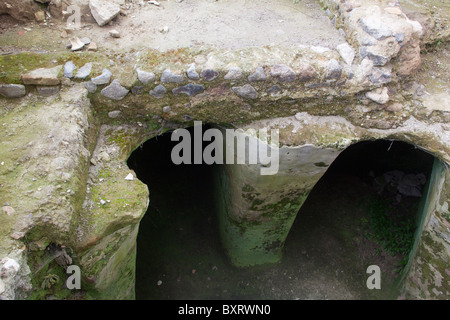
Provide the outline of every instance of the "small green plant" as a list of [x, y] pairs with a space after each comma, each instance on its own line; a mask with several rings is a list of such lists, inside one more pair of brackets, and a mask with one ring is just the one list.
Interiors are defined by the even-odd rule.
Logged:
[[48, 289], [52, 287], [55, 284], [59, 282], [59, 276], [54, 274], [49, 274], [45, 276], [43, 281], [41, 285], [41, 289]]
[[371, 238], [376, 242], [382, 245], [386, 251], [393, 255], [399, 254], [405, 256], [409, 254], [414, 242], [414, 232], [415, 228], [411, 219], [392, 215], [387, 205], [378, 199], [374, 199], [369, 202], [367, 209], [370, 216]]

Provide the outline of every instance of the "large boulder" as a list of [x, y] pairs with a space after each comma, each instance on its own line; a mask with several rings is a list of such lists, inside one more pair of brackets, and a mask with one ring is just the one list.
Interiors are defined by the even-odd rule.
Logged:
[[99, 0], [89, 0], [89, 6], [91, 10], [92, 15], [98, 24], [100, 26], [104, 26], [117, 16], [120, 12], [120, 8], [119, 4], [113, 1]]
[[46, 86], [58, 85], [60, 82], [60, 77], [62, 69], [62, 66], [57, 66], [52, 68], [41, 68], [34, 70], [22, 75], [21, 78], [25, 85], [48, 85]]
[[6, 0], [0, 2], [0, 15], [7, 14], [20, 21], [33, 20], [35, 19], [35, 12], [40, 11], [40, 6], [35, 1], [31, 0]]

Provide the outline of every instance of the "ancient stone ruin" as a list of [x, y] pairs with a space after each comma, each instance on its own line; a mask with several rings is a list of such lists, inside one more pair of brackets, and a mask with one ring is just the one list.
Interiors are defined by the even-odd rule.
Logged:
[[[286, 240], [294, 222], [302, 224], [301, 208], [314, 188], [339, 156], [360, 143], [387, 142], [386, 152], [402, 143], [431, 157], [428, 173], [409, 170], [407, 166], [372, 173], [370, 184], [377, 193], [400, 203], [408, 198], [420, 198], [419, 211], [410, 213], [414, 221], [413, 245], [397, 278], [390, 299], [449, 299], [450, 216], [449, 212], [450, 180], [449, 28], [450, 6], [446, 1], [336, 0], [265, 1], [181, 0], [142, 1], [134, 0], [6, 0], [0, 3], [0, 268], [0, 299], [135, 299], [137, 241], [141, 222], [152, 201], [152, 190], [159, 187], [142, 182], [137, 169], [126, 161], [147, 142], [177, 129], [192, 128], [197, 120], [221, 132], [232, 129], [245, 137], [261, 129], [279, 131], [279, 142], [275, 147], [279, 155], [279, 168], [275, 175], [260, 175], [261, 164], [221, 164], [214, 167], [214, 213], [223, 250], [232, 266], [249, 270], [256, 266], [275, 265], [283, 260]], [[69, 265], [79, 267], [81, 288], [71, 289], [66, 286]], [[407, 158], [405, 163], [420, 164], [422, 160]], [[360, 271], [366, 280], [366, 264]], [[376, 162], [379, 152], [369, 157]]]

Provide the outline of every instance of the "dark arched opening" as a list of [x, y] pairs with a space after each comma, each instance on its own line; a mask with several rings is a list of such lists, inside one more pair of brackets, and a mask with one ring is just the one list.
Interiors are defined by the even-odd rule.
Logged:
[[[150, 196], [150, 206], [141, 222], [137, 242], [136, 281], [136, 299], [365, 299], [394, 298], [395, 282], [407, 260], [408, 253], [391, 238], [384, 239], [394, 245], [391, 251], [383, 247], [383, 240], [375, 237], [389, 227], [407, 240], [414, 240], [414, 233], [418, 224], [422, 199], [417, 192], [424, 193], [432, 170], [434, 157], [410, 144], [398, 141], [383, 140], [359, 142], [349, 147], [339, 155], [313, 189], [299, 212], [286, 240], [282, 259], [279, 263], [248, 268], [237, 268], [231, 265], [222, 247], [216, 222], [217, 207], [214, 202], [215, 176], [219, 165], [174, 165], [171, 158], [172, 148], [179, 142], [171, 140], [171, 131], [146, 142], [129, 157], [128, 166], [136, 172], [138, 178], [149, 186]], [[366, 286], [367, 275], [366, 270], [369, 265], [378, 265], [381, 270], [381, 290], [369, 290]], [[410, 185], [400, 180], [410, 178]], [[378, 222], [373, 230], [372, 221]]]
[[[205, 290], [201, 291], [205, 270], [214, 271], [208, 263], [209, 257], [213, 256], [221, 258], [220, 242], [216, 228], [213, 195], [213, 178], [215, 165], [198, 164], [174, 164], [171, 157], [172, 150], [180, 141], [171, 141], [172, 130], [149, 140], [136, 149], [128, 159], [128, 166], [135, 171], [138, 178], [143, 182], [148, 185], [150, 197], [148, 209], [140, 223], [140, 227], [137, 242], [136, 277], [136, 299], [189, 299], [204, 298]], [[194, 139], [194, 127], [187, 128]], [[191, 153], [193, 163], [194, 145], [193, 139]], [[210, 125], [203, 125], [202, 132], [208, 129]]]
[[[350, 146], [338, 156], [312, 190], [299, 212], [288, 236], [285, 249], [285, 259], [297, 259], [306, 276], [302, 278], [310, 287], [311, 297], [335, 297], [340, 295], [344, 298], [353, 299], [388, 299], [397, 297], [401, 272], [406, 266], [422, 218], [424, 197], [427, 191], [429, 178], [433, 168], [434, 157], [413, 145], [400, 141], [382, 140], [360, 142]], [[374, 272], [366, 269], [372, 265], [379, 266], [381, 274], [380, 289], [368, 289], [367, 280]], [[328, 279], [329, 286], [325, 288], [320, 286], [324, 277]]]

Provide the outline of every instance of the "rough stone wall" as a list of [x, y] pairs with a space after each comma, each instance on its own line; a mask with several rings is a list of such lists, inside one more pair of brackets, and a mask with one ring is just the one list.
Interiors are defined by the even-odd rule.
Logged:
[[450, 225], [448, 221], [449, 214], [448, 207], [449, 174], [448, 169], [441, 164], [435, 164], [435, 175], [431, 180], [436, 184], [431, 189], [429, 196], [429, 205], [427, 209], [422, 232], [413, 256], [404, 286], [404, 297], [416, 299], [444, 299], [449, 296], [450, 290], [450, 283], [448, 279], [450, 273], [448, 267], [450, 250], [449, 243], [449, 236], [448, 232]]
[[126, 126], [108, 126], [104, 125], [100, 129], [94, 152], [90, 160], [90, 167], [87, 185], [86, 199], [83, 204], [83, 218], [77, 229], [77, 243], [76, 250], [79, 251], [80, 265], [84, 271], [84, 276], [93, 288], [91, 293], [95, 298], [106, 299], [134, 299], [134, 288], [135, 260], [136, 250], [136, 238], [139, 227], [139, 222], [148, 207], [148, 187], [139, 181], [127, 166], [125, 162], [132, 151], [132, 147], [142, 142], [149, 133], [145, 131], [146, 128]]
[[306, 198], [308, 193], [326, 170], [322, 163], [330, 163], [340, 153], [333, 149], [323, 149], [307, 145], [291, 148], [281, 148], [280, 153], [280, 168], [277, 174], [261, 176], [259, 165], [223, 165], [217, 188], [220, 225], [224, 245], [233, 264], [240, 266], [247, 266], [266, 263], [271, 263], [279, 261], [285, 240], [298, 211]]
[[[56, 97], [40, 99], [34, 95], [17, 101], [1, 100], [2, 110], [1, 144], [2, 158], [0, 169], [0, 201], [2, 205], [1, 218], [1, 237], [0, 246], [3, 268], [15, 270], [16, 283], [7, 280], [11, 286], [30, 289], [30, 283], [24, 283], [24, 274], [31, 276], [26, 257], [37, 251], [42, 251], [51, 243], [61, 243], [71, 247], [75, 244], [74, 229], [80, 218], [81, 200], [85, 192], [87, 163], [89, 155], [88, 144], [90, 109], [89, 101], [86, 97], [86, 90], [78, 85], [67, 88]], [[7, 288], [1, 293], [3, 298], [18, 298], [27, 294], [26, 290], [17, 290], [16, 295]], [[36, 271], [31, 267], [31, 272]]]

